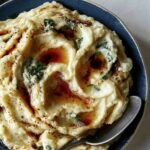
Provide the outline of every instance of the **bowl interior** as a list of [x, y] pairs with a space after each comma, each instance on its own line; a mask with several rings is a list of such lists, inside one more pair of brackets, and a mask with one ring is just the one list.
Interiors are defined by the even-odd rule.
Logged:
[[[114, 16], [109, 12], [105, 10], [104, 9], [90, 3], [80, 0], [75, 0], [71, 1], [67, 0], [56, 0], [65, 6], [73, 10], [78, 10], [81, 14], [85, 14], [94, 18], [102, 23], [112, 30], [116, 32], [122, 40], [124, 45], [125, 45], [126, 50], [126, 54], [133, 60], [133, 66], [132, 73], [134, 85], [131, 91], [131, 95], [137, 95], [142, 98], [142, 102], [143, 104], [140, 112], [132, 124], [125, 131], [119, 139], [119, 140], [112, 145], [110, 149], [121, 149], [128, 141], [131, 136], [134, 132], [138, 124], [142, 117], [145, 104], [145, 101], [147, 97], [147, 77], [145, 68], [141, 55], [140, 51], [138, 47], [135, 42], [126, 28], [119, 19]], [[8, 18], [13, 18], [17, 16], [20, 12], [29, 10], [38, 6], [47, 1], [51, 2], [53, 0], [36, 0], [38, 1], [32, 0], [28, 1], [20, 0], [13, 0], [8, 3], [4, 5], [0, 6], [0, 20], [4, 20]], [[4, 148], [0, 147], [3, 150]]]

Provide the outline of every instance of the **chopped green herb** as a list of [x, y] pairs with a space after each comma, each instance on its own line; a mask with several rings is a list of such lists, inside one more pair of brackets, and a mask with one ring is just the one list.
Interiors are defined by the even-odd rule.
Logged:
[[43, 146], [41, 146], [36, 149], [38, 150], [43, 150]]
[[115, 71], [116, 60], [112, 65], [108, 71], [102, 78], [103, 80], [107, 80], [110, 76], [113, 71], [114, 69]]
[[74, 122], [76, 126], [80, 127], [85, 125], [83, 121], [81, 119], [80, 113], [79, 115], [78, 113], [74, 119]]
[[71, 30], [75, 30], [76, 26], [76, 23], [70, 20], [67, 20], [66, 24], [63, 26], [62, 26], [60, 30], [62, 31]]
[[21, 116], [22, 120], [24, 117], [25, 116]]
[[23, 67], [23, 72], [25, 72], [25, 76], [28, 80], [28, 82], [30, 86], [34, 84], [32, 80], [31, 82], [31, 77], [32, 79], [33, 75], [36, 81], [37, 82], [38, 82], [42, 79], [44, 72], [44, 71], [46, 68], [45, 64], [42, 63], [36, 60], [35, 60], [31, 57], [30, 57], [24, 62]]
[[49, 145], [47, 145], [46, 148], [46, 150], [52, 150], [51, 146]]
[[78, 37], [75, 41], [75, 47], [77, 50], [80, 49], [81, 44], [83, 40], [83, 37], [79, 38]]
[[10, 40], [13, 36], [13, 34], [9, 36], [8, 40]]
[[76, 26], [76, 23], [70, 20], [69, 19], [66, 23], [66, 27], [68, 27], [70, 29], [75, 30]]
[[77, 114], [75, 118], [78, 122], [81, 122], [81, 119], [80, 114]]
[[87, 85], [90, 87], [93, 87], [95, 90], [100, 91], [101, 90], [100, 87], [97, 87], [99, 86], [92, 84]]
[[57, 30], [55, 29], [58, 33], [62, 33], [67, 39], [74, 39], [75, 35], [76, 23], [72, 21], [67, 19], [66, 22], [66, 24], [62, 26], [58, 29]]
[[112, 54], [108, 51], [106, 57], [106, 59], [109, 61], [107, 62], [111, 62], [113, 59], [113, 58]]
[[102, 52], [100, 51], [96, 51], [96, 54], [95, 52], [94, 56], [98, 56], [103, 58], [104, 57]]
[[110, 49], [108, 47], [108, 43], [109, 42], [105, 41], [101, 43], [96, 46], [96, 48], [101, 48]]
[[69, 119], [73, 122], [75, 123], [77, 120], [77, 115], [75, 113], [71, 112], [69, 114]]
[[78, 126], [83, 126], [84, 125], [82, 121], [81, 122], [80, 114], [76, 114], [72, 112], [73, 113], [69, 113], [70, 119], [70, 121], [74, 124]]
[[54, 29], [55, 24], [54, 20], [50, 19], [44, 19], [44, 22], [45, 32], [47, 32], [52, 29]]
[[108, 73], [102, 77], [103, 80], [107, 80], [109, 77], [109, 73]]

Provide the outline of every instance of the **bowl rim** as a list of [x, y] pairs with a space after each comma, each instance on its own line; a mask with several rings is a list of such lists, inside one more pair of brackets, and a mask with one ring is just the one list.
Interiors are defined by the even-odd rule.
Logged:
[[[91, 4], [99, 8], [108, 13], [116, 18], [118, 22], [122, 25], [125, 30], [129, 35], [133, 41], [134, 45], [135, 43], [136, 49], [137, 49], [141, 60], [143, 64], [145, 77], [146, 81], [146, 90], [145, 97], [144, 102], [145, 100], [144, 110], [141, 118], [137, 125], [135, 130], [132, 135], [131, 135], [127, 141], [122, 147], [124, 149], [125, 149], [130, 141], [131, 143], [133, 139], [139, 130], [140, 126], [141, 127], [143, 120], [144, 122], [144, 117], [146, 113], [147, 108], [148, 110], [148, 105], [147, 105], [149, 98], [148, 98], [150, 95], [148, 91], [149, 90], [150, 80], [149, 76], [150, 76], [147, 70], [148, 70], [148, 65], [145, 60], [143, 56], [143, 52], [142, 52], [137, 40], [135, 38], [130, 30], [121, 18], [119, 17], [114, 13], [103, 6], [97, 2], [96, 2], [92, 0], [81, 0], [87, 3]], [[4, 6], [10, 4], [8, 3], [12, 2], [16, 0], [9, 0], [5, 2], [1, 4], [0, 3], [0, 8]]]

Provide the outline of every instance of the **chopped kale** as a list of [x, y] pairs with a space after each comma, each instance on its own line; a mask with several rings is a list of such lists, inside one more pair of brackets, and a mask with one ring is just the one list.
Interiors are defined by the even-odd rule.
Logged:
[[116, 66], [115, 68], [117, 61], [115, 61], [112, 65], [108, 72], [102, 77], [103, 80], [107, 80], [111, 75], [113, 71], [114, 73]]
[[83, 126], [84, 125], [82, 121], [81, 122], [80, 114], [76, 114], [72, 112], [73, 113], [69, 113], [70, 119], [70, 121], [74, 124], [78, 126]]
[[81, 44], [83, 40], [83, 37], [79, 38], [78, 37], [75, 41], [75, 47], [77, 50], [80, 49]]
[[65, 37], [69, 39], [71, 39], [75, 37], [75, 35], [76, 23], [72, 22], [74, 21], [67, 20], [65, 25], [64, 25], [58, 30], [57, 31], [63, 34], [64, 34]]
[[101, 78], [103, 78], [103, 80], [107, 80], [108, 79], [110, 74], [109, 73], [109, 72]]
[[96, 48], [101, 48], [110, 49], [108, 47], [108, 43], [109, 42], [105, 41], [101, 43], [96, 46]]
[[65, 26], [70, 29], [73, 30], [75, 30], [76, 26], [76, 23], [70, 20], [67, 20], [66, 25]]
[[21, 115], [22, 120], [23, 118], [25, 117]]
[[50, 19], [44, 19], [44, 22], [45, 32], [48, 32], [50, 30], [54, 30], [55, 24], [54, 20]]
[[76, 23], [70, 20], [67, 20], [65, 25], [64, 25], [58, 30], [61, 31], [65, 31], [70, 30], [74, 31], [76, 27]]
[[36, 149], [38, 150], [43, 150], [43, 146], [41, 146]]
[[46, 68], [45, 64], [42, 63], [36, 60], [35, 60], [31, 57], [30, 57], [24, 62], [23, 67], [23, 72], [25, 72], [25, 76], [27, 79], [30, 86], [34, 84], [32, 80], [31, 82], [31, 78], [34, 76], [36, 82], [38, 82], [42, 79], [44, 72], [45, 68]]
[[92, 84], [87, 85], [90, 87], [93, 87], [95, 90], [100, 91], [101, 90], [100, 87], [97, 87], [99, 86]]
[[47, 145], [46, 148], [46, 150], [52, 150], [51, 146], [49, 145]]
[[112, 54], [108, 51], [106, 57], [107, 61], [110, 62], [114, 59], [113, 58]]

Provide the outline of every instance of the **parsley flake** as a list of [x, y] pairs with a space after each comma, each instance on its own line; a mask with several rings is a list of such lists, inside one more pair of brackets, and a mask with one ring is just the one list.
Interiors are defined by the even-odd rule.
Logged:
[[100, 48], [110, 49], [108, 47], [108, 43], [109, 42], [105, 41], [101, 43], [96, 46], [97, 49]]
[[33, 81], [38, 82], [42, 79], [42, 78], [44, 74], [44, 71], [46, 68], [45, 64], [42, 63], [36, 60], [35, 60], [31, 57], [30, 57], [24, 62], [23, 67], [23, 71], [25, 74], [25, 78], [27, 79], [30, 86], [35, 84], [33, 83], [32, 78], [33, 76], [35, 80]]
[[78, 37], [75, 41], [75, 47], [77, 50], [80, 49], [82, 41], [83, 41], [83, 37], [79, 38]]
[[75, 30], [76, 26], [76, 23], [74, 21], [68, 20], [67, 21], [65, 27], [72, 30]]
[[50, 19], [44, 19], [44, 22], [45, 32], [47, 32], [52, 29], [54, 29], [55, 25], [55, 24], [54, 20]]
[[93, 87], [95, 90], [100, 91], [101, 90], [100, 87], [97, 87], [99, 86], [92, 84], [87, 85], [90, 87]]
[[52, 150], [51, 146], [49, 145], [47, 145], [46, 148], [46, 150]]

